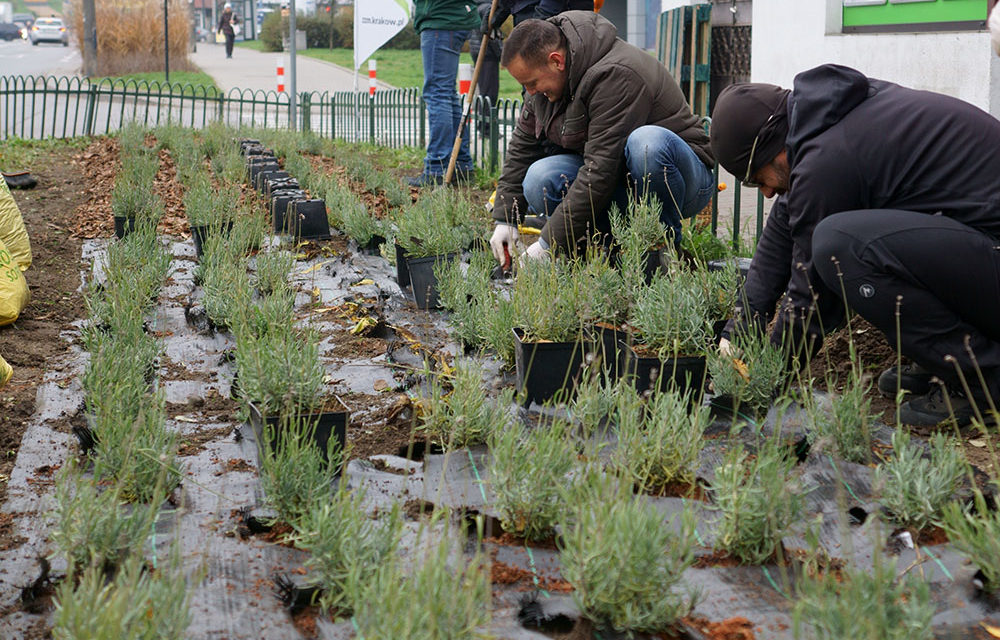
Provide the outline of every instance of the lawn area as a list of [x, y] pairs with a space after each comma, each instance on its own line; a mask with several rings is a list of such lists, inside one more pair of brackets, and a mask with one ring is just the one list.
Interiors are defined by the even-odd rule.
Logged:
[[[423, 83], [421, 54], [419, 50], [406, 50], [384, 49], [376, 52], [373, 57], [377, 62], [377, 75], [378, 79], [396, 87], [420, 87]], [[336, 49], [313, 48], [298, 52], [304, 55], [336, 64], [351, 69], [353, 65], [353, 49], [340, 48]], [[505, 71], [501, 70], [500, 78], [499, 97], [521, 100], [521, 86]], [[262, 51], [262, 43], [258, 40], [239, 43], [239, 46]], [[470, 54], [464, 53], [461, 58], [462, 63], [475, 63]], [[367, 62], [362, 64], [361, 74], [367, 75]]]
[[[195, 72], [189, 71], [171, 71], [170, 76], [170, 85], [179, 84], [189, 92], [191, 91], [185, 85], [197, 88], [204, 88], [205, 92], [209, 94], [220, 91], [213, 79], [206, 73], [199, 71]], [[143, 72], [116, 76], [91, 78], [91, 82], [96, 83], [104, 79], [129, 81], [130, 80], [140, 83], [144, 81], [148, 83], [158, 82], [164, 84], [166, 75], [162, 72]]]

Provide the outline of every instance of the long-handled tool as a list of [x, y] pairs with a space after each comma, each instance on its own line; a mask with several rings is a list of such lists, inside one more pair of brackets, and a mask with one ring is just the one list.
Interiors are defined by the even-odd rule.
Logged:
[[[449, 186], [453, 177], [465, 125], [468, 119], [478, 85], [478, 79], [485, 56], [490, 36], [489, 32], [483, 35], [472, 78], [467, 103], [458, 127], [448, 167], [443, 180], [443, 186]], [[497, 8], [498, 0], [492, 0], [489, 17], [488, 25], [492, 25], [493, 18]]]

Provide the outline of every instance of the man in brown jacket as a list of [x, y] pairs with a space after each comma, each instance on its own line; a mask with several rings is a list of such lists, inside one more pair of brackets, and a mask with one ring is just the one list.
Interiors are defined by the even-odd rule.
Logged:
[[679, 244], [682, 218], [693, 216], [709, 202], [714, 188], [712, 157], [708, 138], [697, 116], [691, 112], [679, 87], [663, 65], [647, 53], [617, 38], [617, 31], [611, 22], [593, 12], [570, 11], [546, 20], [525, 20], [512, 31], [504, 46], [502, 64], [529, 94], [509, 144], [496, 195], [494, 213], [496, 228], [490, 242], [495, 258], [505, 262], [505, 244], [511, 253], [518, 238], [517, 223], [529, 213], [548, 217], [538, 242], [527, 249], [526, 258], [543, 258], [556, 249], [573, 252], [594, 233], [608, 231], [608, 210], [614, 202], [624, 211], [630, 187], [655, 196], [662, 205], [661, 219]]

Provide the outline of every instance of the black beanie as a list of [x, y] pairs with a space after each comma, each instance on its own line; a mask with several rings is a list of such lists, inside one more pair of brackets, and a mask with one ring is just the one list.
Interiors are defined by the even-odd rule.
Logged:
[[784, 149], [788, 128], [786, 104], [790, 91], [774, 85], [759, 83], [742, 83], [728, 86], [718, 96], [711, 120], [710, 140], [713, 153], [717, 161], [738, 180], [742, 181], [748, 174], [747, 167], [755, 137], [757, 140], [750, 176], [768, 163]]

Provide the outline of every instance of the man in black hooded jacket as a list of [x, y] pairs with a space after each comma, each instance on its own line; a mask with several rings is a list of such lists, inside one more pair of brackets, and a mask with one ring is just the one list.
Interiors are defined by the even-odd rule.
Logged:
[[[829, 64], [798, 74], [791, 91], [759, 83], [733, 85], [720, 94], [713, 116], [711, 142], [717, 160], [745, 184], [758, 187], [767, 198], [777, 195], [745, 284], [746, 302], [736, 326], [763, 329], [783, 296], [771, 341], [790, 345], [795, 353], [818, 350], [823, 334], [843, 324], [847, 305], [878, 328], [915, 365], [881, 374], [878, 389], [892, 396], [900, 388], [913, 394], [900, 408], [903, 423], [932, 426], [950, 418], [966, 424], [980, 411], [991, 417], [1000, 393], [1000, 120], [958, 99], [866, 77], [855, 69]], [[947, 388], [931, 384], [936, 376]]]

